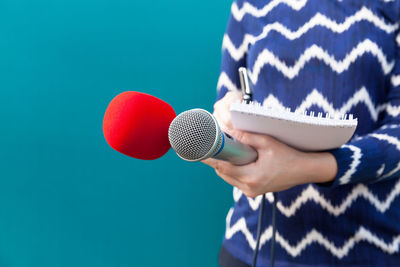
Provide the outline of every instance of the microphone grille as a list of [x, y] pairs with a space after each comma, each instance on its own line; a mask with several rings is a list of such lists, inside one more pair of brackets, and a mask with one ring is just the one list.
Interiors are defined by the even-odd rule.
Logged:
[[213, 147], [216, 137], [217, 131], [216, 124], [211, 116], [207, 111], [199, 109], [191, 109], [180, 114], [174, 119], [170, 125], [168, 135], [171, 146], [180, 157], [186, 160], [193, 161], [199, 160], [210, 152]]

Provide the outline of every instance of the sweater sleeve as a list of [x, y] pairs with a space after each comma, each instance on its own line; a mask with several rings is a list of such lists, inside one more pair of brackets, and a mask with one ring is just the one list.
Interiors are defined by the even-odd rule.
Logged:
[[239, 6], [243, 4], [241, 0], [238, 0], [233, 2], [231, 9], [231, 13], [229, 18], [227, 27], [223, 38], [222, 51], [222, 58], [220, 74], [217, 86], [217, 100], [223, 98], [228, 91], [240, 90], [240, 82], [238, 72], [239, 67], [246, 67], [246, 62], [248, 47], [248, 42], [245, 36], [246, 33], [243, 22], [245, 18], [239, 12]]
[[376, 130], [372, 132], [354, 139], [348, 143], [337, 149], [330, 151], [336, 159], [338, 166], [338, 172], [331, 186], [336, 186], [351, 183], [371, 183], [400, 176], [400, 79], [400, 50], [399, 43], [400, 35], [397, 36], [397, 49], [395, 57], [395, 64], [391, 74], [391, 78], [390, 87], [386, 95], [386, 100], [382, 108], [376, 108], [377, 112], [381, 110], [379, 126]]

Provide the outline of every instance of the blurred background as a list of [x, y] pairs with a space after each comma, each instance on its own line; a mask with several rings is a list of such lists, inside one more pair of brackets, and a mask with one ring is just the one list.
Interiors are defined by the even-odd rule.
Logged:
[[212, 110], [219, 71], [222, 38], [229, 14], [231, 2], [210, 0], [203, 1], [163, 0], [130, 1], [116, 0], [0, 0], [0, 7], [0, 134], [1, 138], [0, 161], [0, 266], [12, 267], [105, 266], [217, 266], [217, 253], [223, 238], [226, 214], [232, 202], [231, 187], [218, 178], [212, 169], [200, 163], [189, 163], [179, 159], [173, 151], [156, 161], [142, 161], [127, 157], [112, 150], [106, 143], [102, 133], [102, 119], [108, 103], [120, 92], [130, 90], [146, 92], [169, 102], [177, 113], [196, 107]]

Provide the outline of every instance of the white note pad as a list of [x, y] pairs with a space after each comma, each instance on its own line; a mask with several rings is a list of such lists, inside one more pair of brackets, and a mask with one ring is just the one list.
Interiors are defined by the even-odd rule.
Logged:
[[267, 134], [295, 148], [305, 151], [318, 151], [331, 149], [339, 147], [349, 141], [353, 135], [357, 126], [357, 120], [352, 116], [333, 114], [318, 114], [303, 112], [292, 112], [288, 110], [280, 110], [262, 106], [256, 103], [247, 104], [236, 102], [231, 107], [232, 122], [235, 129], [258, 133]]

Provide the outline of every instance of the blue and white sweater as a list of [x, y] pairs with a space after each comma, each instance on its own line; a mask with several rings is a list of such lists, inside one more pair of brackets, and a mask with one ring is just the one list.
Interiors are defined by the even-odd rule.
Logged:
[[[218, 84], [218, 99], [222, 98], [227, 91], [239, 89], [238, 67], [243, 66], [247, 67], [254, 92], [254, 100], [269, 105], [320, 112], [353, 113], [359, 122], [355, 137], [349, 142], [338, 149], [331, 151], [337, 160], [339, 169], [334, 182], [327, 186], [308, 184], [292, 188], [278, 194], [276, 253], [276, 266], [400, 266], [400, 59], [400, 0], [253, 0], [245, 1], [239, 0], [233, 3], [226, 33], [223, 40], [223, 51], [221, 72]], [[241, 260], [250, 264], [255, 245], [257, 216], [261, 197], [250, 199], [243, 195], [238, 189], [234, 189], [235, 206], [228, 212], [224, 245], [228, 251]], [[268, 266], [271, 232], [270, 220], [272, 195], [267, 194], [264, 222], [258, 266]]]

